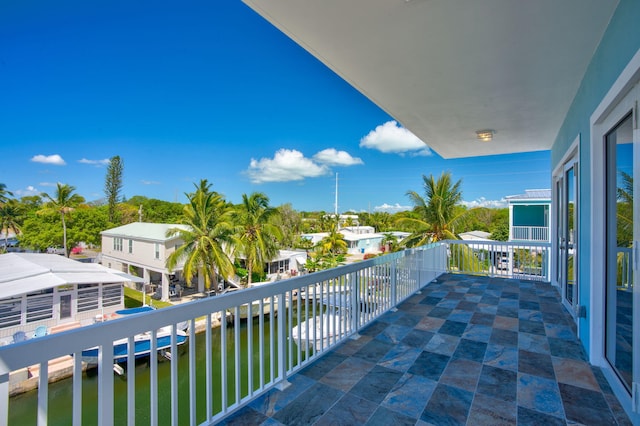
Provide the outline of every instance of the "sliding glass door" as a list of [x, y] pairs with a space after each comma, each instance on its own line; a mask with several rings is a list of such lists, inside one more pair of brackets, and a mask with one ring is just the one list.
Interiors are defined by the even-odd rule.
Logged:
[[[606, 210], [605, 289], [605, 357], [629, 393], [633, 390], [634, 377], [639, 374], [638, 332], [637, 321], [638, 303], [634, 295], [638, 290], [634, 283], [634, 241], [638, 241], [638, 206], [633, 199], [635, 173], [637, 169], [637, 130], [634, 130], [634, 101], [627, 110], [622, 109], [619, 120], [605, 135], [605, 196]], [[635, 89], [630, 95], [636, 94]]]

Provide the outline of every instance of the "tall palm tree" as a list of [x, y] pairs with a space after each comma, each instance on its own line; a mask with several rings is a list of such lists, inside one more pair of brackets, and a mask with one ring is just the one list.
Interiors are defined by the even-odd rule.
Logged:
[[6, 186], [4, 183], [0, 183], [0, 204], [3, 204], [9, 201], [9, 197], [14, 196], [11, 192], [6, 190]]
[[17, 235], [20, 231], [20, 226], [18, 222], [20, 215], [20, 210], [16, 200], [12, 199], [0, 205], [0, 231], [4, 231], [4, 250], [6, 251], [8, 244], [8, 237], [9, 231], [13, 231]]
[[183, 244], [170, 254], [167, 260], [167, 268], [172, 271], [179, 262], [184, 261], [183, 271], [186, 281], [190, 282], [196, 274], [202, 274], [206, 290], [212, 288], [214, 292], [218, 293], [218, 274], [226, 278], [232, 277], [235, 273], [233, 264], [228, 253], [233, 244], [233, 227], [231, 221], [231, 212], [222, 195], [211, 190], [207, 180], [201, 180], [194, 193], [186, 194], [189, 200], [188, 204], [184, 208], [183, 224], [187, 225], [187, 229], [179, 228], [172, 228], [167, 231], [167, 237], [178, 236], [182, 239]]
[[452, 184], [450, 172], [443, 172], [437, 181], [431, 176], [423, 176], [425, 194], [424, 198], [415, 191], [408, 191], [407, 194], [414, 205], [414, 210], [419, 217], [407, 217], [400, 219], [401, 222], [413, 227], [414, 232], [403, 241], [405, 245], [411, 247], [423, 245], [428, 243], [445, 239], [457, 239], [453, 230], [456, 223], [462, 220], [468, 211], [456, 214], [455, 206], [462, 200], [461, 179]]
[[42, 193], [41, 196], [48, 200], [41, 212], [50, 212], [52, 211], [60, 214], [63, 227], [63, 245], [65, 252], [65, 256], [69, 257], [69, 253], [67, 249], [67, 233], [65, 217], [73, 211], [80, 203], [84, 202], [84, 197], [74, 193], [76, 188], [67, 184], [58, 183], [53, 197], [46, 193]]
[[273, 259], [278, 253], [277, 240], [282, 237], [282, 233], [273, 221], [278, 214], [278, 210], [269, 206], [269, 199], [264, 193], [255, 192], [250, 195], [243, 194], [241, 203], [235, 213], [237, 247], [244, 257], [248, 273], [248, 285], [252, 283], [252, 272], [263, 267], [264, 263]]
[[318, 247], [323, 254], [329, 254], [333, 255], [342, 254], [346, 253], [348, 249], [348, 245], [344, 238], [343, 234], [338, 231], [338, 225], [337, 221], [335, 221], [327, 236], [322, 239], [318, 244]]

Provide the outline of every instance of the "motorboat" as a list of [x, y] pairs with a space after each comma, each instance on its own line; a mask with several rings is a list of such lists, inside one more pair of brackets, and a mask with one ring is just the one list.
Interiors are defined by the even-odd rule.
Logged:
[[[135, 358], [140, 358], [149, 356], [151, 349], [151, 332], [145, 332], [134, 336], [134, 348]], [[166, 326], [158, 329], [156, 337], [158, 351], [162, 351], [171, 347], [171, 326]], [[113, 346], [114, 354], [114, 362], [123, 362], [127, 360], [128, 354], [128, 338], [123, 338], [114, 342]], [[90, 364], [94, 364], [98, 362], [99, 347], [97, 346], [82, 351], [82, 356], [84, 361]], [[187, 339], [187, 333], [177, 328], [176, 333], [176, 344], [181, 345], [185, 343]]]

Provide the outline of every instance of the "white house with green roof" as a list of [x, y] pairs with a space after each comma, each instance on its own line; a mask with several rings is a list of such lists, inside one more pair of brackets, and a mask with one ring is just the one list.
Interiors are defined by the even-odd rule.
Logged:
[[[169, 300], [171, 277], [175, 275], [180, 276], [183, 265], [179, 264], [171, 272], [166, 266], [166, 259], [182, 244], [182, 240], [176, 236], [167, 237], [167, 233], [170, 229], [179, 228], [186, 229], [186, 225], [155, 223], [137, 222], [102, 231], [102, 265], [127, 272], [132, 272], [142, 276], [145, 283], [160, 285], [161, 300]], [[199, 288], [203, 284], [199, 281]]]

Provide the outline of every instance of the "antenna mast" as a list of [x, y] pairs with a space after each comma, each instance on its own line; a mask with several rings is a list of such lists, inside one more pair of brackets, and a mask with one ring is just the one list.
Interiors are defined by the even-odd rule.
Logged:
[[336, 175], [335, 180], [336, 180], [335, 185], [335, 197], [334, 212], [337, 219], [338, 217], [338, 174], [336, 171]]

